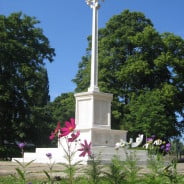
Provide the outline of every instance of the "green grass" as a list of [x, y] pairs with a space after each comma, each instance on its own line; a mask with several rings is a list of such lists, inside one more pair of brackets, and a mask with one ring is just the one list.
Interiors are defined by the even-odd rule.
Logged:
[[[140, 175], [139, 171], [141, 167], [137, 165], [137, 160], [134, 154], [131, 155], [127, 155], [126, 161], [119, 160], [119, 157], [114, 157], [109, 165], [103, 165], [97, 160], [93, 159], [91, 164], [89, 164], [89, 167], [83, 170], [83, 174], [79, 177], [77, 177], [72, 180], [72, 184], [184, 184], [184, 175], [179, 174], [176, 169], [177, 163], [175, 160], [173, 160], [166, 164], [162, 155], [158, 155], [150, 156], [147, 165], [149, 172]], [[67, 174], [61, 177], [53, 178], [49, 181], [49, 179], [45, 177], [44, 179], [36, 179], [28, 177], [25, 177], [26, 181], [16, 175], [17, 179], [12, 176], [0, 176], [0, 184], [71, 184], [70, 180], [64, 177], [64, 176], [69, 178]], [[81, 174], [82, 169], [79, 173]], [[64, 171], [59, 171], [62, 172]]]
[[[17, 180], [14, 178], [10, 176], [4, 176], [0, 177], [0, 184], [23, 184], [22, 181]], [[88, 179], [84, 177], [79, 177], [81, 178], [76, 178], [75, 180], [75, 184], [92, 184], [93, 182]], [[49, 183], [46, 179], [38, 180], [39, 179], [35, 180], [35, 179], [31, 181], [27, 180], [26, 184], [49, 184]], [[53, 184], [67, 184], [68, 182], [69, 181], [65, 178], [62, 178], [58, 181], [54, 181]], [[106, 180], [108, 179], [101, 178], [100, 183], [101, 184], [105, 184], [110, 183]]]
[[[135, 182], [128, 181], [122, 180], [123, 181], [119, 183], [122, 184], [183, 184], [184, 182], [184, 176], [180, 176], [180, 179], [176, 182], [173, 183], [171, 182], [166, 178], [162, 176], [145, 175], [143, 176], [139, 176]], [[13, 177], [9, 176], [2, 176], [4, 177], [0, 177], [0, 184], [23, 184], [22, 182], [14, 179]], [[74, 183], [77, 184], [93, 184], [93, 181], [88, 178], [84, 177], [79, 177], [81, 178], [76, 178]], [[26, 184], [50, 184], [48, 181], [44, 180], [34, 180], [30, 181], [27, 181]], [[110, 180], [107, 178], [103, 177], [99, 180], [98, 184], [111, 184]], [[68, 180], [65, 178], [61, 178], [61, 180], [59, 181], [54, 181], [52, 184], [68, 184]], [[117, 183], [112, 183], [115, 184]]]
[[16, 184], [16, 183], [12, 177], [6, 177], [2, 176], [4, 177], [0, 177], [0, 184], [14, 184], [12, 183]]
[[[0, 178], [0, 184], [23, 184], [22, 181], [19, 180], [14, 178], [15, 177], [9, 176], [3, 176], [1, 177]], [[33, 184], [42, 184], [43, 182], [44, 181], [35, 180], [35, 179], [31, 181], [31, 178], [30, 181], [27, 181], [26, 184], [30, 183]]]

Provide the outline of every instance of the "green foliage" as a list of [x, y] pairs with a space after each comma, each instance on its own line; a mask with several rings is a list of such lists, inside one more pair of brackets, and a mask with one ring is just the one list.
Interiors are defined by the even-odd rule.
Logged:
[[138, 172], [140, 168], [139, 167], [137, 164], [137, 159], [135, 155], [135, 152], [131, 152], [128, 154], [127, 152], [126, 157], [125, 163], [124, 161], [123, 164], [123, 168], [124, 172], [126, 175], [126, 177], [127, 183], [131, 184], [138, 183], [139, 179], [138, 181]]
[[26, 184], [26, 181], [27, 177], [26, 179], [27, 175], [27, 169], [31, 164], [32, 162], [33, 164], [34, 160], [30, 161], [31, 162], [25, 163], [23, 161], [23, 163], [17, 160], [14, 160], [19, 164], [20, 168], [16, 168], [16, 171], [18, 175], [18, 179], [14, 174], [13, 177], [20, 180], [20, 182], [21, 180], [23, 184]]
[[55, 164], [55, 162], [52, 163], [51, 158], [49, 158], [49, 162], [50, 161], [48, 165], [49, 169], [49, 171], [45, 170], [43, 170], [43, 171], [46, 176], [48, 180], [49, 184], [53, 184], [54, 183], [53, 172], [53, 168]]
[[[48, 103], [49, 99], [48, 78], [46, 69], [44, 68], [45, 60], [52, 62], [55, 54], [54, 49], [50, 47], [49, 42], [46, 36], [45, 37], [42, 30], [36, 26], [40, 22], [33, 17], [26, 16], [21, 13], [14, 13], [6, 17], [7, 16], [0, 15], [0, 51], [1, 49], [0, 58], [0, 120], [1, 124], [0, 129], [0, 142], [2, 145], [4, 140], [12, 141], [17, 140], [26, 140], [32, 142], [39, 139], [34, 133], [29, 131], [38, 124], [43, 124], [43, 122], [37, 121], [36, 115], [38, 118], [37, 108], [42, 108]], [[44, 121], [46, 131], [48, 122]]]
[[171, 143], [172, 147], [171, 145], [171, 153], [177, 157], [178, 161], [183, 161], [181, 157], [180, 159], [180, 154], [183, 154], [184, 152], [184, 146], [182, 141], [181, 143], [181, 139], [177, 138], [176, 138], [172, 140]]
[[124, 172], [123, 168], [123, 164], [117, 156], [114, 156], [109, 166], [110, 171], [109, 172], [105, 172], [106, 176], [110, 182], [112, 184], [121, 184], [125, 182], [126, 181], [125, 178], [126, 174]]
[[22, 180], [24, 184], [25, 182], [25, 175], [23, 171], [21, 169], [17, 168], [16, 169], [17, 173], [19, 176], [21, 181]]
[[168, 184], [166, 183], [175, 184], [179, 184], [183, 182], [183, 176], [179, 175], [176, 168], [177, 162], [174, 160], [173, 160], [166, 165], [166, 161], [165, 163], [164, 158], [162, 155], [156, 154], [158, 155], [150, 155], [150, 159], [148, 161], [148, 169], [149, 167], [151, 171], [150, 174], [147, 175], [146, 178], [147, 183], [152, 184], [152, 183]]
[[61, 123], [61, 125], [63, 125], [66, 119], [70, 119], [70, 118], [75, 116], [75, 101], [74, 94], [72, 93], [64, 93], [59, 96], [52, 102], [49, 105], [48, 103], [48, 107], [52, 116], [55, 121], [60, 121]]
[[91, 159], [89, 163], [89, 166], [86, 173], [89, 177], [89, 181], [91, 181], [88, 183], [97, 184], [102, 183], [100, 182], [101, 180], [103, 171], [102, 173], [102, 171], [103, 167], [101, 163], [101, 161], [99, 157], [101, 156], [99, 155], [96, 159], [96, 156], [94, 154], [90, 156]]
[[[154, 135], [154, 132], [157, 132], [158, 136], [168, 138], [173, 135], [179, 134], [178, 130], [176, 130], [176, 128], [178, 124], [175, 118], [175, 114], [168, 114], [168, 110], [164, 107], [168, 104], [168, 99], [172, 99], [167, 97], [170, 95], [164, 96], [165, 94], [164, 90], [165, 86], [163, 86], [163, 89], [158, 89], [150, 91], [148, 91], [142, 92], [138, 97], [136, 94], [132, 95], [130, 102], [127, 106], [127, 111], [130, 113], [125, 114], [124, 120], [125, 120], [124, 128], [128, 129], [130, 134], [132, 134], [131, 133], [135, 135], [141, 132], [142, 133], [147, 136]], [[171, 87], [169, 93], [171, 94], [173, 90], [171, 86], [168, 87]]]
[[164, 176], [165, 176], [169, 179], [170, 183], [174, 183], [172, 184], [179, 182], [180, 180], [180, 178], [177, 173], [176, 166], [176, 162], [177, 161], [173, 160], [172, 161], [168, 166], [164, 168], [164, 174], [163, 172]]
[[[70, 142], [69, 143], [68, 138], [67, 136], [62, 139], [62, 142], [60, 138], [60, 145], [62, 148], [65, 154], [66, 163], [63, 163], [64, 169], [63, 171], [67, 176], [68, 181], [66, 182], [69, 184], [74, 184], [74, 177], [76, 173], [77, 169], [77, 167], [80, 163], [82, 161], [76, 161], [75, 162], [74, 157], [77, 151], [76, 147], [77, 145], [77, 141], [74, 146], [74, 144], [71, 144], [75, 142]], [[65, 144], [66, 146], [62, 145]]]
[[150, 159], [149, 157], [148, 164], [148, 168], [150, 168], [152, 172], [150, 173], [156, 175], [160, 175], [162, 170], [163, 170], [164, 166], [164, 160], [162, 155], [160, 154], [156, 154], [158, 155], [149, 155]]
[[49, 105], [46, 105], [42, 107], [37, 107], [35, 106], [32, 111], [31, 121], [32, 128], [24, 132], [26, 132], [26, 133], [32, 141], [33, 142], [37, 145], [35, 146], [38, 147], [50, 146], [51, 144], [51, 143], [49, 139], [49, 135], [53, 127], [53, 122], [55, 122], [52, 114], [50, 110]]
[[21, 184], [23, 183], [15, 179], [10, 176], [7, 177], [5, 176], [1, 177], [0, 178], [0, 184]]
[[[80, 176], [77, 174], [73, 182], [76, 184], [83, 184], [94, 183], [105, 184], [109, 184], [113, 183], [118, 184], [118, 183], [127, 184], [183, 184], [184, 180], [184, 175], [178, 174], [177, 169], [177, 162], [173, 161], [166, 163], [163, 156], [159, 155], [150, 158], [148, 163], [147, 172], [143, 174], [139, 173], [138, 172], [139, 167], [136, 162], [134, 155], [129, 155], [125, 161], [120, 161], [116, 155], [112, 160], [109, 169], [104, 167], [103, 169], [109, 172], [102, 173], [102, 177], [98, 177], [97, 181], [92, 179], [89, 172], [89, 174], [84, 171], [82, 176], [80, 171]], [[36, 179], [32, 177], [29, 179], [22, 174], [22, 170], [19, 169], [22, 176], [18, 178], [6, 177], [0, 177], [0, 183], [5, 184], [3, 183], [10, 184], [20, 184], [24, 183], [26, 178], [26, 183], [39, 184], [44, 184], [48, 183], [44, 178]], [[69, 182], [68, 178], [57, 176], [48, 181], [50, 183], [57, 184], [65, 184]], [[95, 161], [95, 168], [100, 163], [99, 159], [97, 164]], [[46, 172], [48, 175], [47, 177], [51, 179], [50, 175]], [[92, 167], [90, 165], [84, 168]], [[96, 172], [98, 176], [100, 172]], [[52, 172], [58, 172], [57, 170], [55, 171]]]
[[72, 80], [73, 82], [77, 84], [77, 87], [75, 91], [78, 92], [86, 91], [89, 86], [90, 82], [89, 83], [90, 79], [90, 66], [89, 62], [90, 58], [87, 54], [87, 56], [83, 56], [82, 58], [82, 62], [79, 63], [79, 69], [77, 75], [76, 73], [76, 78]]
[[21, 155], [20, 148], [19, 150], [18, 146], [12, 145], [0, 145], [0, 161], [1, 159], [4, 160], [9, 160], [13, 157], [20, 157]]
[[64, 169], [63, 172], [66, 173], [68, 179], [67, 183], [69, 184], [73, 184], [74, 182], [74, 176], [76, 173], [77, 168], [76, 170], [76, 168], [77, 164], [72, 164], [71, 161], [67, 161], [69, 162], [66, 164], [62, 164], [64, 165]]
[[[184, 78], [183, 74], [184, 64], [183, 56], [184, 50], [184, 40], [180, 37], [170, 33], [159, 34], [153, 26], [152, 22], [139, 12], [132, 12], [126, 10], [118, 15], [113, 16], [107, 23], [105, 28], [99, 29], [99, 87], [102, 92], [108, 92], [113, 94], [112, 111], [112, 128], [117, 128], [126, 129], [133, 135], [140, 133], [151, 135], [153, 132], [157, 132], [161, 135], [168, 137], [179, 135], [183, 129], [183, 107], [184, 101], [183, 86]], [[89, 46], [86, 55], [82, 57], [82, 61], [79, 65], [79, 69], [74, 81], [77, 85], [76, 91], [78, 92], [86, 90], [89, 86], [90, 64], [91, 37], [88, 37]], [[179, 123], [177, 117], [179, 116], [181, 121]]]
[[43, 170], [43, 171], [47, 177], [49, 181], [50, 184], [51, 182], [51, 177], [49, 173], [45, 170]]

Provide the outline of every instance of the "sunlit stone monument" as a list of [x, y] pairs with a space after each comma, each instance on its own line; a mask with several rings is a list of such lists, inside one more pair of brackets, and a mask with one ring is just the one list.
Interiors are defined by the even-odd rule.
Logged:
[[[91, 60], [91, 70], [90, 85], [87, 92], [84, 92], [75, 94], [76, 104], [76, 109], [75, 116], [77, 127], [81, 133], [80, 138], [85, 139], [92, 143], [92, 151], [96, 153], [101, 152], [103, 156], [107, 154], [104, 152], [109, 152], [110, 149], [114, 149], [115, 143], [122, 139], [126, 140], [126, 131], [118, 130], [111, 130], [111, 102], [113, 98], [113, 95], [109, 93], [105, 93], [101, 92], [98, 86], [98, 10], [100, 6], [99, 4], [99, 0], [86, 0], [87, 5], [91, 7], [93, 12], [92, 19], [92, 37]], [[103, 158], [106, 159], [108, 158]]]
[[[112, 94], [100, 92], [98, 85], [98, 18], [99, 0], [86, 0], [86, 3], [91, 7], [93, 11], [92, 22], [92, 32], [91, 67], [91, 72], [90, 85], [87, 92], [84, 92], [75, 94], [76, 104], [75, 114], [76, 128], [78, 130], [80, 130], [80, 140], [86, 140], [92, 143], [92, 153], [96, 154], [101, 154], [101, 160], [104, 161], [110, 162], [113, 156], [117, 153], [114, 148], [116, 143], [121, 139], [126, 140], [126, 131], [120, 130], [111, 130], [111, 102], [113, 98]], [[49, 161], [47, 157], [46, 158], [46, 153], [51, 153], [53, 157], [53, 162], [57, 163], [66, 161], [64, 157], [65, 153], [62, 147], [59, 143], [57, 148], [36, 148], [36, 153], [24, 153], [24, 158], [14, 158], [11, 160], [15, 161], [15, 159], [21, 162], [28, 162], [33, 160], [37, 163], [48, 163]], [[80, 160], [84, 162], [80, 162], [86, 164], [91, 159], [88, 157], [79, 157], [77, 154], [73, 161]], [[122, 158], [125, 159], [125, 155], [121, 154]]]

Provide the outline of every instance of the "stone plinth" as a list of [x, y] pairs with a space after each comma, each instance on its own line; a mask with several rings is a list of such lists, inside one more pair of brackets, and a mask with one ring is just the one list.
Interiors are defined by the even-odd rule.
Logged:
[[77, 128], [83, 130], [81, 129], [94, 128], [103, 128], [110, 129], [111, 125], [111, 103], [113, 96], [114, 95], [110, 94], [99, 92], [82, 92], [84, 93], [79, 93], [75, 94], [76, 102], [75, 120], [76, 122]]
[[[114, 150], [115, 144], [120, 141], [120, 139], [126, 140], [127, 131], [119, 130], [112, 130], [111, 127], [111, 103], [113, 96], [112, 94], [99, 92], [95, 91], [89, 91], [87, 92], [75, 94], [76, 102], [76, 108], [75, 117], [77, 128], [77, 130], [80, 130], [80, 139], [83, 140], [87, 140], [87, 141], [92, 143], [92, 152], [96, 154], [109, 155], [108, 151], [110, 150]], [[113, 157], [113, 154], [110, 154], [105, 160], [110, 162], [112, 157]], [[90, 160], [89, 158], [88, 160], [84, 160], [86, 161]]]
[[[96, 155], [102, 155], [102, 160], [105, 162], [110, 162], [112, 158], [116, 152], [114, 148], [116, 143], [122, 139], [126, 141], [126, 136], [127, 132], [122, 130], [111, 130], [111, 103], [113, 95], [105, 93], [97, 92], [87, 92], [75, 94], [76, 102], [76, 113], [75, 117], [76, 121], [76, 130], [80, 130], [80, 139], [82, 143], [86, 140], [92, 143], [92, 152]], [[59, 143], [57, 148], [36, 148], [36, 153], [25, 153], [23, 158], [17, 158], [21, 163], [24, 159], [24, 162], [28, 162], [32, 160], [37, 163], [48, 163], [49, 159], [46, 157], [46, 153], [51, 153], [53, 156], [53, 161], [56, 163], [62, 163], [66, 162], [65, 156], [65, 152], [63, 151], [62, 147]], [[89, 157], [79, 157], [79, 153], [76, 153], [73, 162], [81, 161], [81, 164], [87, 164], [90, 159]], [[72, 146], [72, 150], [76, 148], [75, 150], [79, 149], [80, 145], [76, 147], [75, 142]], [[66, 148], [66, 145], [61, 138], [62, 145]]]
[[79, 129], [80, 131], [80, 138], [81, 140], [85, 140], [86, 139], [87, 141], [92, 143], [92, 147], [97, 146], [107, 146], [112, 147], [114, 148], [116, 143], [120, 141], [120, 139], [126, 140], [126, 137], [127, 131], [119, 130], [103, 129], [102, 127], [101, 129], [97, 128], [91, 128], [89, 129]]

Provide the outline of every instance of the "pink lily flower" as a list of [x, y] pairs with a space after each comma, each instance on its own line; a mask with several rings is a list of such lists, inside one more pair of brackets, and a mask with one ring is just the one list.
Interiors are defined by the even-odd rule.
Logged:
[[58, 122], [56, 127], [54, 131], [54, 133], [53, 131], [49, 137], [50, 140], [53, 140], [54, 139], [56, 134], [58, 133], [61, 128], [60, 126], [60, 122]]
[[88, 144], [86, 140], [84, 140], [84, 144], [81, 143], [82, 148], [78, 149], [78, 151], [82, 151], [82, 153], [78, 156], [83, 157], [84, 157], [87, 153], [89, 157], [92, 153], [91, 152], [91, 142]]
[[76, 119], [72, 118], [71, 117], [70, 122], [68, 121], [65, 122], [65, 127], [63, 128], [61, 128], [61, 135], [59, 137], [67, 136], [70, 132], [71, 133], [76, 127], [75, 120]]
[[68, 138], [68, 142], [72, 142], [78, 138], [80, 134], [80, 131], [77, 131], [76, 134], [74, 133], [71, 134], [71, 138]]

